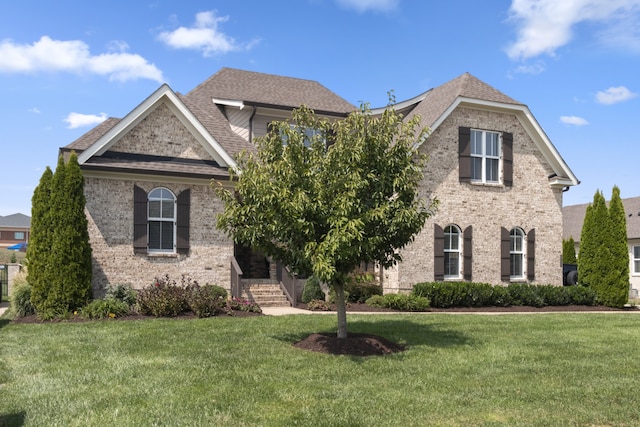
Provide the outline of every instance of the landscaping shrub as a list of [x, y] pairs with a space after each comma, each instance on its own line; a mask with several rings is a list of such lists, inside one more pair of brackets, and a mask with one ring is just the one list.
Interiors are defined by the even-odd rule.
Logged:
[[35, 309], [30, 301], [32, 288], [28, 283], [24, 282], [25, 283], [19, 283], [13, 287], [11, 297], [11, 311], [15, 317], [23, 317], [35, 314]]
[[136, 304], [137, 298], [137, 292], [128, 284], [117, 284], [113, 285], [109, 285], [106, 290], [105, 299], [111, 299], [126, 303], [127, 305], [132, 306]]
[[428, 298], [412, 294], [388, 294], [384, 295], [375, 295], [369, 298], [365, 304], [375, 307], [389, 308], [394, 310], [415, 312], [428, 311], [430, 307], [430, 302]]
[[382, 295], [383, 293], [381, 285], [377, 281], [375, 275], [371, 273], [365, 273], [363, 274], [357, 274], [350, 276], [345, 286], [345, 290], [348, 294], [348, 298], [345, 293], [345, 297], [346, 301], [351, 302], [363, 303], [373, 295]]
[[542, 297], [536, 289], [539, 285], [532, 285], [525, 283], [512, 283], [507, 286], [507, 289], [512, 299], [512, 305], [523, 306], [541, 307], [547, 305]]
[[[163, 278], [156, 278], [153, 284], [144, 288], [138, 292], [137, 299], [137, 304], [141, 313], [151, 315], [158, 317], [172, 317], [184, 312], [188, 309], [188, 304], [186, 298], [187, 294], [187, 290], [185, 286], [178, 286], [174, 280], [170, 279], [166, 274]], [[183, 276], [183, 283], [190, 283], [190, 280], [186, 280]]]
[[595, 290], [591, 288], [584, 286], [577, 285], [579, 286], [564, 287], [570, 299], [570, 304], [577, 305], [585, 305], [592, 306], [597, 304], [597, 295]]
[[303, 291], [301, 299], [302, 303], [308, 303], [313, 300], [325, 300], [325, 295], [321, 288], [319, 279], [314, 276], [310, 276], [306, 281]]
[[262, 310], [257, 303], [242, 299], [234, 298], [228, 301], [228, 308], [232, 310], [239, 311], [251, 312], [256, 313], [262, 313]]
[[225, 289], [219, 286], [208, 284], [200, 287], [197, 283], [195, 283], [186, 288], [186, 298], [189, 307], [194, 314], [199, 317], [209, 317], [217, 315], [225, 311], [227, 303], [227, 293]]
[[307, 309], [314, 311], [328, 311], [330, 310], [330, 306], [329, 302], [328, 302], [323, 299], [322, 300], [318, 299], [310, 300], [307, 304]]
[[114, 299], [98, 299], [92, 301], [81, 310], [81, 317], [89, 319], [99, 319], [120, 317], [129, 313], [130, 311], [130, 307], [127, 303]]
[[506, 307], [511, 305], [541, 307], [549, 305], [555, 306], [572, 304], [579, 305], [595, 305], [597, 300], [596, 293], [593, 289], [582, 286], [564, 287], [549, 285], [534, 285], [526, 283], [512, 283], [506, 286], [467, 282], [426, 282], [414, 285], [412, 294], [428, 298], [431, 302], [431, 307], [442, 308], [463, 307], [500, 306]]

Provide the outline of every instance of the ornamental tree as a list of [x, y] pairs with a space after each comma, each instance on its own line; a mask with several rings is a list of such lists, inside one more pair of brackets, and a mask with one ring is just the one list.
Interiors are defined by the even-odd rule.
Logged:
[[626, 216], [618, 186], [613, 186], [612, 195], [609, 205], [608, 215], [609, 225], [609, 236], [610, 240], [609, 249], [611, 257], [608, 267], [607, 279], [601, 288], [601, 298], [604, 304], [613, 307], [621, 307], [628, 301], [629, 285], [629, 258], [628, 241], [626, 225]]
[[292, 113], [292, 122], [272, 122], [269, 133], [257, 141], [257, 153], [243, 153], [238, 158], [239, 174], [231, 177], [237, 180], [235, 194], [218, 183], [216, 193], [224, 201], [225, 209], [218, 217], [217, 225], [238, 243], [258, 249], [289, 266], [296, 272], [314, 276], [332, 287], [336, 295], [339, 338], [347, 338], [347, 329], [344, 287], [348, 274], [363, 262], [377, 262], [383, 268], [388, 268], [401, 260], [400, 249], [413, 240], [437, 205], [437, 200], [425, 201], [418, 197], [418, 187], [426, 159], [417, 153], [415, 147], [427, 134], [427, 129], [419, 129], [419, 116], [403, 122], [402, 116], [389, 106], [379, 118], [373, 116], [364, 104], [361, 109], [338, 121], [327, 121], [304, 106]]

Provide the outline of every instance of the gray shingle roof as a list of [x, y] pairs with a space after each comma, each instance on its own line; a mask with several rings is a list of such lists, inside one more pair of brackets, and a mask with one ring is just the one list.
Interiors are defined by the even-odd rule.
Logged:
[[105, 134], [121, 120], [117, 118], [109, 118], [103, 122], [92, 129], [70, 144], [69, 143], [64, 149], [72, 150], [83, 151]]
[[15, 228], [29, 228], [30, 226], [31, 217], [20, 213], [15, 213], [17, 214], [13, 214], [5, 216], [0, 216], [0, 227]]
[[[575, 242], [579, 242], [585, 215], [588, 204], [581, 204], [563, 207], [563, 239], [573, 238]], [[640, 238], [640, 197], [628, 198], [622, 200], [626, 216], [627, 235], [629, 239], [636, 239]]]
[[419, 114], [422, 118], [424, 125], [431, 127], [436, 121], [453, 103], [458, 97], [462, 97], [508, 104], [523, 105], [523, 104], [513, 99], [468, 73], [465, 73], [460, 76], [435, 88], [432, 89], [425, 94], [425, 98], [416, 106], [412, 113]]
[[349, 113], [357, 108], [316, 81], [274, 75], [228, 68], [222, 69], [188, 93], [185, 97], [195, 103], [202, 105], [210, 105], [212, 98], [231, 100], [237, 100], [252, 104], [259, 104], [297, 108], [303, 104], [315, 110], [324, 112]]

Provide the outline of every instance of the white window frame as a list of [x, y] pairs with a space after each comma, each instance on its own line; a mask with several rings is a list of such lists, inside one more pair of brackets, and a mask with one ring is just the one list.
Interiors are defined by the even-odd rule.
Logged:
[[[444, 279], [459, 279], [463, 276], [461, 275], [462, 243], [462, 232], [456, 225], [450, 224], [445, 227], [444, 232], [444, 262], [445, 270]], [[455, 258], [457, 266], [453, 272], [450, 267], [450, 260], [454, 258]]]
[[[471, 129], [470, 143], [471, 159], [471, 182], [486, 184], [502, 184], [502, 134], [499, 132], [475, 129]], [[487, 163], [491, 160], [497, 161], [497, 176], [495, 180], [488, 180], [488, 170]], [[497, 142], [497, 154], [488, 153], [488, 135], [495, 135]], [[475, 168], [475, 159], [480, 159], [480, 177], [474, 176]], [[479, 136], [481, 152], [474, 152], [475, 147], [474, 143]]]
[[14, 240], [25, 240], [25, 232], [21, 231], [18, 231], [14, 232]]
[[[513, 280], [519, 280], [524, 279], [526, 270], [526, 236], [523, 230], [517, 227], [510, 230], [510, 278]], [[521, 272], [515, 271], [515, 266], [514, 259], [516, 259], [519, 258], [520, 262]], [[519, 247], [518, 244], [518, 239], [519, 241]]]
[[636, 275], [640, 275], [640, 245], [633, 245], [632, 248], [633, 274]]
[[[147, 225], [148, 253], [176, 253], [177, 205], [177, 199], [175, 194], [167, 188], [163, 187], [157, 187], [149, 191], [147, 198]], [[172, 243], [171, 248], [162, 248], [162, 231], [160, 231], [160, 248], [151, 248], [151, 222], [159, 222], [172, 226]], [[151, 216], [151, 202], [157, 202], [160, 201], [160, 216]], [[172, 216], [163, 216], [164, 212], [163, 208], [165, 203], [171, 203], [172, 211]], [[157, 191], [161, 192], [159, 197], [152, 194]], [[165, 197], [167, 192], [171, 197]]]

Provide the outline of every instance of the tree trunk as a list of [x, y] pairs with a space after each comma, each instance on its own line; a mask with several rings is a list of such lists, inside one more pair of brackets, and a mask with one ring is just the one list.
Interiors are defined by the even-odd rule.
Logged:
[[346, 306], [344, 294], [344, 284], [340, 283], [334, 282], [333, 287], [335, 292], [337, 313], [338, 321], [338, 325], [337, 338], [347, 338], [347, 327], [346, 310]]

